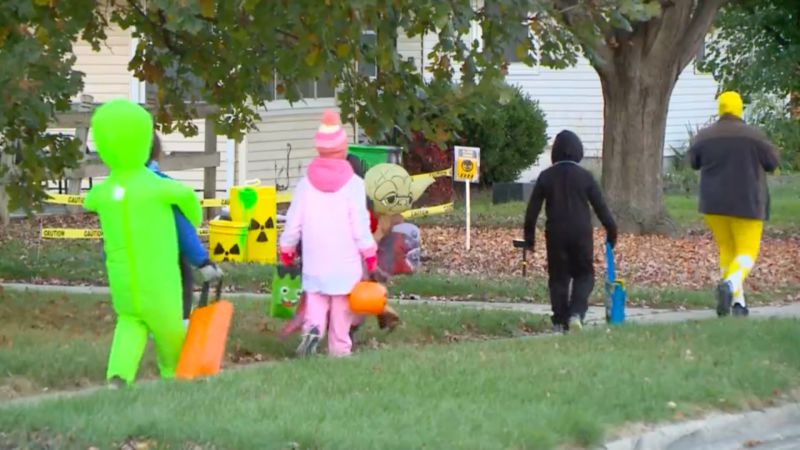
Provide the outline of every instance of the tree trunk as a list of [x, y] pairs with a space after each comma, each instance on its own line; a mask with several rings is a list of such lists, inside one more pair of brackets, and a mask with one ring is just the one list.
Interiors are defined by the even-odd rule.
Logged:
[[650, 233], [669, 234], [675, 230], [665, 211], [663, 199], [663, 150], [669, 101], [676, 80], [668, 75], [647, 79], [643, 76], [631, 78], [626, 74], [613, 73], [607, 76], [601, 76], [604, 99], [604, 129], [602, 159], [602, 181], [607, 200], [622, 231], [635, 234]]
[[669, 103], [673, 89], [681, 72], [694, 58], [723, 0], [661, 1], [662, 14], [645, 22], [634, 22], [630, 30], [606, 29], [604, 42], [592, 42], [593, 55], [592, 63], [600, 78], [604, 95], [603, 184], [607, 199], [623, 232], [672, 234], [676, 228], [666, 213], [663, 200], [663, 151]]

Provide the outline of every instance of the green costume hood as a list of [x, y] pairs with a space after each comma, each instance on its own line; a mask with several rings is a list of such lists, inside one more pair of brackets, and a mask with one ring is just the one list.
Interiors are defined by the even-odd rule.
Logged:
[[113, 100], [103, 105], [96, 110], [91, 121], [92, 134], [100, 157], [105, 164], [112, 170], [125, 170], [143, 168], [149, 157], [153, 136], [153, 121], [151, 115], [139, 105], [126, 100]]

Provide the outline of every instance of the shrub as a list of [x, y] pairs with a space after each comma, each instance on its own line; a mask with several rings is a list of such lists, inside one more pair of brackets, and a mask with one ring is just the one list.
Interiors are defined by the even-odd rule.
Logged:
[[708, 125], [708, 123], [704, 125], [692, 127], [687, 125], [687, 139], [685, 143], [679, 147], [670, 146], [673, 155], [671, 159], [670, 164], [664, 175], [664, 191], [668, 193], [677, 193], [688, 194], [696, 192], [699, 184], [699, 173], [690, 167], [688, 159], [688, 152], [691, 142], [698, 131]]
[[800, 117], [791, 113], [788, 103], [784, 100], [765, 97], [755, 98], [748, 109], [747, 116], [748, 123], [761, 127], [770, 140], [778, 149], [780, 153], [781, 166], [782, 170], [800, 170]]
[[547, 143], [546, 133], [547, 123], [543, 112], [537, 103], [515, 86], [510, 89], [510, 97], [507, 102], [497, 101], [496, 96], [488, 97], [477, 92], [470, 100], [475, 103], [474, 113], [461, 118], [463, 124], [457, 142], [461, 145], [481, 147], [481, 163], [480, 172], [481, 184], [490, 184], [494, 182], [515, 182], [522, 172], [533, 164], [543, 151]]
[[[404, 156], [403, 163], [410, 175], [433, 172], [445, 169], [451, 168], [453, 164], [453, 156], [452, 149], [442, 149], [434, 143], [425, 139], [421, 133], [417, 133], [409, 144], [408, 151]], [[441, 177], [436, 179], [435, 183], [428, 188], [423, 196], [416, 204], [420, 206], [431, 206], [450, 202], [453, 197], [453, 186], [451, 177]]]

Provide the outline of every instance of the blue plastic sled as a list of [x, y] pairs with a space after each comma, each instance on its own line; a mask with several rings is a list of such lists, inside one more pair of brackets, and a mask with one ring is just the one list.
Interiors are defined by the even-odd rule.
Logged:
[[606, 242], [607, 279], [605, 285], [607, 297], [606, 300], [606, 319], [607, 323], [614, 325], [622, 324], [625, 319], [625, 310], [626, 294], [624, 281], [616, 278], [616, 272], [613, 249], [610, 243]]

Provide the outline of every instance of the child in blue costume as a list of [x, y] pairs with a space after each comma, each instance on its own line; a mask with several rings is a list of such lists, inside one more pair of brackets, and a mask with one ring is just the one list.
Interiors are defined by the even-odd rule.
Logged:
[[[193, 301], [193, 280], [191, 266], [198, 267], [204, 282], [212, 282], [222, 277], [223, 273], [209, 258], [208, 252], [198, 236], [195, 228], [177, 208], [173, 207], [177, 231], [180, 257], [179, 262], [181, 273], [184, 323], [188, 323]], [[162, 178], [170, 178], [160, 170], [158, 162], [163, 155], [161, 143], [158, 135], [154, 133], [151, 152], [147, 167]]]

